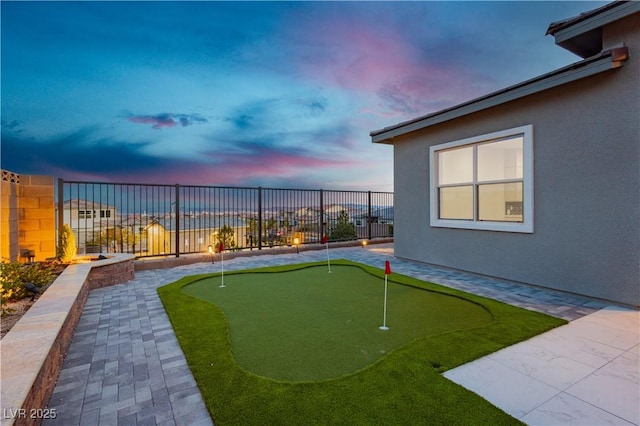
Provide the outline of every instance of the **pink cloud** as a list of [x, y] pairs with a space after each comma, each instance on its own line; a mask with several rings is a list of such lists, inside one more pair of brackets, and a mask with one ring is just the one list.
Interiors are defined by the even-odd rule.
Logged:
[[138, 115], [130, 114], [126, 116], [127, 120], [134, 123], [151, 125], [152, 129], [160, 129], [168, 127], [173, 127], [179, 124], [184, 127], [194, 124], [206, 123], [207, 119], [197, 114], [183, 114], [162, 113], [154, 115]]
[[219, 165], [211, 167], [223, 175], [218, 177], [228, 176], [232, 173], [237, 182], [239, 176], [246, 180], [251, 180], [255, 178], [270, 178], [277, 177], [281, 178], [303, 176], [310, 170], [325, 169], [340, 169], [352, 166], [354, 162], [343, 159], [329, 159], [309, 156], [305, 154], [289, 153], [285, 151], [269, 149], [269, 148], [255, 151], [250, 155], [239, 156], [231, 154], [217, 154], [215, 158]]
[[306, 39], [303, 48], [310, 45], [316, 49], [320, 49], [321, 54], [300, 63], [302, 73], [313, 79], [319, 79], [338, 86], [354, 90], [370, 91], [378, 88], [382, 82], [396, 76], [403, 75], [413, 68], [407, 46], [397, 34], [383, 34], [375, 32], [371, 27], [358, 22], [346, 22], [341, 16], [331, 19], [320, 20], [309, 23], [310, 28], [305, 27], [301, 36]]
[[166, 114], [161, 114], [154, 116], [129, 116], [128, 119], [130, 122], [143, 124], [147, 124], [151, 125], [155, 129], [160, 129], [166, 127], [172, 127], [177, 124], [170, 115]]
[[[470, 98], [484, 92], [478, 83], [480, 79], [469, 70], [451, 65], [443, 53], [431, 56], [425, 53], [419, 42], [408, 39], [400, 25], [380, 27], [360, 21], [352, 21], [342, 15], [305, 23], [304, 29], [289, 29], [300, 32], [295, 35], [304, 41], [302, 48], [311, 46], [322, 53], [299, 63], [301, 76], [343, 89], [375, 94], [384, 110], [394, 112], [400, 115], [413, 115], [443, 108]], [[424, 40], [425, 46], [430, 40]]]
[[[170, 159], [154, 167], [141, 170], [111, 171], [108, 175], [75, 173], [64, 172], [67, 178], [127, 182], [165, 184], [239, 186], [249, 185], [253, 182], [283, 181], [292, 183], [287, 187], [296, 187], [302, 182], [308, 182], [311, 172], [315, 173], [319, 170], [327, 172], [336, 171], [337, 176], [339, 171], [354, 167], [354, 162], [343, 159], [332, 159], [314, 157], [304, 153], [290, 153], [279, 151], [268, 147], [263, 149], [257, 149], [247, 154], [219, 153], [205, 155], [204, 162], [199, 162]], [[212, 161], [206, 163], [207, 157]], [[317, 183], [319, 188], [322, 183]]]

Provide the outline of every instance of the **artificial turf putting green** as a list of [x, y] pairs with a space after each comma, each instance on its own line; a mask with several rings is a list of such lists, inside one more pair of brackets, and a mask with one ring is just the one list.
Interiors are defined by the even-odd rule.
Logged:
[[[490, 313], [492, 320], [481, 325], [441, 331], [415, 339], [359, 370], [333, 379], [300, 382], [272, 379], [254, 373], [238, 364], [231, 334], [235, 334], [234, 320], [228, 321], [222, 308], [206, 300], [187, 294], [195, 289], [196, 283], [214, 277], [211, 286], [219, 286], [219, 276], [214, 274], [187, 277], [157, 289], [205, 402], [216, 425], [252, 425], [279, 424], [304, 425], [435, 424], [449, 425], [521, 424], [482, 398], [443, 377], [442, 372], [566, 323], [562, 320], [488, 299], [397, 274], [390, 275], [390, 283], [416, 288], [464, 299], [483, 308]], [[235, 274], [274, 273], [294, 271], [314, 264], [266, 268], [225, 274], [226, 291], [231, 289]], [[377, 277], [377, 292], [382, 290], [383, 270], [336, 259], [331, 265], [356, 265], [364, 271]], [[388, 317], [389, 335], [401, 328], [390, 291]], [[382, 319], [379, 311], [371, 327], [376, 328]]]
[[235, 274], [225, 277], [225, 288], [220, 287], [221, 277], [213, 277], [201, 280], [183, 288], [183, 292], [216, 305], [222, 310], [229, 324], [233, 354], [239, 366], [258, 375], [285, 381], [310, 381], [338, 377], [364, 368], [396, 349], [416, 339], [443, 332], [481, 326], [489, 323], [494, 319], [488, 310], [466, 299], [390, 282], [388, 287], [387, 332], [379, 329], [383, 321], [384, 279], [380, 276], [375, 276], [354, 265], [333, 265], [329, 274], [327, 265], [307, 267], [291, 271]]

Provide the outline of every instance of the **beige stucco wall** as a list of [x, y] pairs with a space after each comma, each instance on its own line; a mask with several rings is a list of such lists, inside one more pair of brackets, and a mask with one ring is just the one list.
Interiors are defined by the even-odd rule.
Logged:
[[[640, 306], [640, 92], [640, 33], [630, 34], [640, 24], [637, 14], [613, 25], [605, 31], [606, 45], [611, 46], [623, 41], [630, 49], [630, 58], [622, 67], [590, 77], [394, 139], [395, 230], [395, 252], [397, 256], [633, 305]], [[529, 234], [438, 228], [429, 226], [429, 146], [521, 126], [533, 124], [534, 140], [534, 232]]]
[[54, 196], [55, 186], [54, 178], [50, 176], [30, 175], [21, 175], [3, 170], [2, 175], [0, 201], [0, 257], [13, 261], [24, 261], [29, 260], [21, 256], [22, 250], [34, 250], [36, 262], [56, 256], [55, 229], [55, 200]]

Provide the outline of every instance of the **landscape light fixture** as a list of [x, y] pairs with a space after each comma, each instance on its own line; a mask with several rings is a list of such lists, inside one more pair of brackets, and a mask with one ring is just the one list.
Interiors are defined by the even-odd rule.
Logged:
[[214, 250], [212, 245], [208, 245], [208, 251], [211, 256], [212, 265], [214, 262]]
[[293, 242], [296, 248], [296, 251], [299, 255], [299, 245], [300, 241], [298, 237], [294, 238]]
[[37, 294], [41, 293], [41, 292], [40, 288], [39, 288], [31, 282], [26, 282], [24, 286], [24, 288], [27, 292], [27, 293], [31, 294], [31, 301], [34, 301]]
[[362, 243], [362, 248], [366, 248], [368, 243], [367, 240], [363, 240]]

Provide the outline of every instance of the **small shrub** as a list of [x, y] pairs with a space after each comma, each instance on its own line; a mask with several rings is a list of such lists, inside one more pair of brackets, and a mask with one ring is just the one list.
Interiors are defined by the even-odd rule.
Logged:
[[59, 260], [63, 263], [70, 263], [75, 256], [77, 251], [76, 244], [75, 236], [70, 226], [64, 223], [60, 232], [58, 250], [57, 256]]
[[3, 261], [0, 265], [0, 297], [2, 313], [3, 315], [5, 312], [5, 304], [10, 301], [17, 300], [23, 296], [23, 289], [21, 289], [19, 284], [20, 280], [21, 264], [16, 262], [6, 263]]
[[217, 235], [216, 250], [219, 246], [221, 242], [224, 246], [224, 250], [232, 250], [236, 247], [235, 237], [235, 233], [232, 227], [228, 225], [224, 225], [219, 231]]
[[28, 296], [24, 286], [29, 281], [39, 288], [42, 289], [52, 282], [55, 276], [54, 272], [55, 264], [51, 263], [34, 263], [24, 264], [17, 262], [9, 262], [3, 261], [0, 265], [0, 296], [2, 315], [6, 310], [6, 303], [19, 300]]
[[343, 209], [338, 216], [337, 223], [335, 227], [331, 232], [329, 236], [329, 241], [337, 241], [352, 240], [357, 239], [357, 233], [353, 224], [349, 222], [349, 217], [348, 213]]

